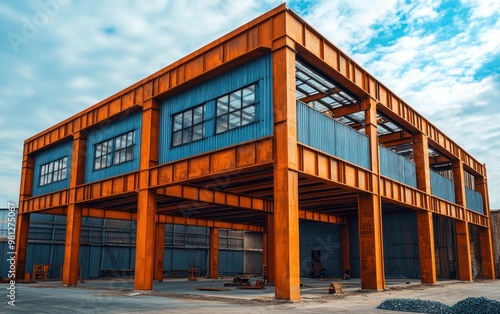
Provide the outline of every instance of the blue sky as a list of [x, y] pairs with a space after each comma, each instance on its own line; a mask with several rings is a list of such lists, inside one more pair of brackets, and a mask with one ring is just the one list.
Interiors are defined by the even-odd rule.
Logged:
[[[278, 5], [282, 1], [219, 1], [215, 0], [199, 1], [162, 0], [148, 1], [112, 1], [42, 0], [20, 1], [0, 0], [0, 146], [0, 207], [6, 207], [9, 201], [17, 204], [23, 140], [104, 99]], [[288, 1], [288, 6], [299, 14], [315, 28], [481, 162], [487, 164], [491, 208], [500, 210], [500, 0], [431, 1], [367, 0], [334, 1], [328, 0]]]

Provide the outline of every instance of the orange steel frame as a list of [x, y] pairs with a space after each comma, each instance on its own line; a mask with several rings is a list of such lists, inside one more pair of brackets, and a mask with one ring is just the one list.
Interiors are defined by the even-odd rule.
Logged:
[[[30, 214], [35, 212], [67, 215], [63, 285], [77, 285], [81, 221], [84, 216], [137, 220], [135, 290], [151, 290], [153, 281], [162, 279], [164, 223], [171, 223], [210, 227], [210, 278], [217, 278], [218, 251], [217, 238], [219, 227], [264, 232], [264, 262], [269, 282], [275, 282], [275, 294], [278, 299], [296, 300], [300, 298], [299, 218], [342, 225], [343, 267], [348, 269], [350, 256], [347, 220], [343, 217], [299, 207], [300, 180], [319, 183], [330, 188], [348, 191], [357, 197], [357, 211], [359, 227], [361, 285], [363, 289], [381, 290], [385, 288], [382, 231], [382, 201], [417, 210], [422, 283], [436, 283], [436, 271], [432, 217], [436, 213], [456, 220], [459, 272], [460, 280], [472, 281], [472, 274], [468, 228], [471, 223], [480, 227], [483, 277], [495, 279], [486, 173], [486, 168], [418, 113], [285, 6], [281, 5], [178, 61], [70, 118], [26, 140], [24, 144], [17, 237], [17, 278], [24, 278]], [[165, 164], [158, 163], [159, 101], [267, 53], [272, 53], [274, 136]], [[305, 60], [341, 84], [362, 101], [360, 105], [339, 110], [366, 111], [365, 133], [369, 136], [371, 164], [368, 170], [297, 142], [295, 79], [295, 61], [297, 57]], [[140, 166], [138, 171], [90, 183], [84, 183], [86, 138], [83, 131], [108, 123], [131, 111], [142, 111]], [[413, 134], [413, 138], [388, 138], [383, 140], [413, 140], [418, 188], [413, 188], [380, 175], [377, 128], [377, 111], [391, 118]], [[32, 197], [35, 153], [69, 138], [74, 139], [69, 189]], [[428, 145], [435, 147], [452, 161], [457, 203], [451, 203], [431, 195], [428, 150]], [[197, 182], [226, 175], [241, 176], [263, 168], [271, 197], [196, 187]], [[229, 220], [171, 215], [168, 209], [160, 211], [157, 204], [163, 196], [210, 206], [220, 206]], [[477, 188], [485, 201], [484, 215], [468, 210], [465, 206], [464, 170], [476, 176]], [[133, 210], [110, 206], [100, 208], [99, 204], [118, 196], [127, 196], [135, 201]], [[235, 209], [263, 215], [263, 223], [247, 222], [231, 213]]]

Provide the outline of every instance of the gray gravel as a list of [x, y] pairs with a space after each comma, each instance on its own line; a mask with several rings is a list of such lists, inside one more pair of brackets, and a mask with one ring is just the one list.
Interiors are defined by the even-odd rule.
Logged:
[[451, 306], [451, 307], [443, 303], [435, 301], [414, 299], [404, 299], [400, 298], [394, 299], [389, 299], [382, 302], [378, 307], [380, 309], [407, 312], [445, 314], [483, 314], [500, 313], [500, 302], [495, 300], [490, 299], [483, 297], [469, 297]]

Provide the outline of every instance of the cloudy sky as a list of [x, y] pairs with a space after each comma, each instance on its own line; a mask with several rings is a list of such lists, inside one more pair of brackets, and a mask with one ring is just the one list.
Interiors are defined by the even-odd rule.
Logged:
[[[9, 201], [17, 204], [23, 140], [96, 103], [184, 56], [278, 5], [282, 1], [226, 0], [183, 1], [179, 0], [127, 1], [39, 0], [22, 1], [0, 0], [0, 148], [0, 207], [6, 207]], [[288, 6], [299, 14], [314, 27], [480, 161], [487, 165], [491, 208], [500, 208], [500, 0], [419, 0], [413, 1], [391, 0], [297, 0], [288, 2]]]

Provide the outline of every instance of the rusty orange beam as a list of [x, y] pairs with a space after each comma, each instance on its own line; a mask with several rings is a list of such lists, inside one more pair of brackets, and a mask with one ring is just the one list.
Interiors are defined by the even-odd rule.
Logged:
[[300, 299], [300, 273], [299, 240], [298, 173], [295, 171], [298, 167], [297, 135], [296, 124], [295, 69], [295, 51], [282, 43], [276, 43], [279, 49], [273, 51], [273, 108], [275, 148], [275, 160], [273, 177], [274, 181], [274, 241], [275, 295], [276, 299], [295, 300]]
[[248, 231], [257, 232], [264, 232], [265, 230], [264, 226], [251, 225], [242, 223], [238, 223], [224, 222], [204, 219], [184, 217], [180, 216], [174, 216], [158, 214], [157, 217], [157, 222], [161, 223], [172, 224], [187, 225], [205, 227], [214, 227], [222, 229], [228, 229]]
[[329, 155], [320, 151], [302, 144], [298, 144], [298, 171], [311, 176], [325, 180], [338, 186], [359, 191], [372, 191], [374, 179], [371, 171], [342, 160], [334, 156]]
[[25, 275], [26, 260], [27, 254], [28, 240], [29, 232], [30, 214], [26, 214], [18, 213], [17, 217], [16, 224], [15, 252], [17, 252], [15, 259], [15, 279], [17, 280], [24, 279]]
[[78, 278], [79, 255], [81, 234], [82, 210], [81, 206], [73, 204], [68, 205], [66, 228], [65, 246], [64, 255], [64, 266], [62, 272], [62, 286], [76, 286]]
[[312, 211], [306, 210], [299, 210], [299, 219], [314, 221], [327, 223], [334, 224], [346, 225], [349, 223], [348, 222], [347, 218], [337, 216], [329, 214]]
[[273, 205], [272, 201], [245, 195], [209, 189], [195, 186], [183, 185], [176, 185], [160, 189], [158, 193], [162, 195], [201, 202], [249, 209], [264, 211], [272, 211]]
[[272, 137], [234, 146], [205, 154], [205, 155], [193, 157], [154, 167], [149, 170], [150, 187], [163, 187], [169, 185], [180, 183], [186, 183], [192, 180], [235, 171], [241, 171], [252, 168], [257, 166], [268, 165], [273, 162], [273, 144]]
[[165, 235], [165, 224], [157, 223], [155, 228], [155, 250], [154, 261], [155, 259], [154, 265], [155, 269], [154, 270], [154, 279], [158, 281], [163, 281], [163, 273], [164, 257]]
[[213, 279], [217, 279], [219, 274], [218, 272], [219, 254], [219, 229], [217, 228], [212, 227], [211, 229], [210, 227], [210, 236], [209, 259], [209, 278]]

